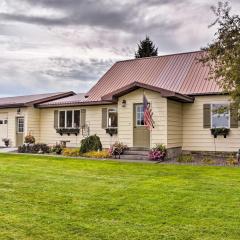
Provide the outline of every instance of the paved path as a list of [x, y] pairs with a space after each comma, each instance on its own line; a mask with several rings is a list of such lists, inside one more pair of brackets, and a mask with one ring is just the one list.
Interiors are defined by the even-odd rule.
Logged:
[[13, 152], [17, 150], [17, 148], [0, 148], [0, 153], [6, 153]]

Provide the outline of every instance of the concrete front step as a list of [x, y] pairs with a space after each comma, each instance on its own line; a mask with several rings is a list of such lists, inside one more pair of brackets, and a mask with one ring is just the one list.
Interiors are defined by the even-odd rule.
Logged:
[[132, 151], [148, 151], [151, 149], [144, 147], [130, 147], [129, 150]]
[[148, 156], [146, 155], [136, 155], [128, 154], [124, 154], [120, 156], [120, 159], [135, 160], [149, 160]]
[[127, 150], [125, 151], [124, 152], [124, 156], [125, 154], [128, 155], [137, 155], [148, 156], [149, 151], [148, 153], [148, 151], [144, 151], [140, 150], [142, 151]]

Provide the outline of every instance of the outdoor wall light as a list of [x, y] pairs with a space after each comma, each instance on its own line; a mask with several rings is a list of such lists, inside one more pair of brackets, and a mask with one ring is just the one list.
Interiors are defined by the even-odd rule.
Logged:
[[122, 107], [126, 107], [126, 100], [123, 100], [122, 103]]
[[17, 110], [17, 111], [18, 116], [21, 112], [21, 109], [19, 107]]

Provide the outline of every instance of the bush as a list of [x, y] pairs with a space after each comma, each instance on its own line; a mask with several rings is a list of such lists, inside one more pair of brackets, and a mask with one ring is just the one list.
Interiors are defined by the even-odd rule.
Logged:
[[204, 158], [202, 161], [203, 164], [212, 165], [216, 163], [217, 162], [213, 159], [209, 158]]
[[81, 142], [80, 153], [84, 153], [94, 151], [102, 150], [102, 145], [100, 139], [97, 135], [94, 135], [90, 136], [84, 139], [83, 138]]
[[165, 157], [166, 157], [167, 151], [165, 145], [161, 144], [157, 144], [156, 146], [149, 151], [149, 159], [151, 160], [164, 161]]
[[35, 144], [35, 140], [34, 135], [33, 137], [30, 133], [29, 135], [25, 136], [25, 141], [24, 142], [28, 144]]
[[188, 154], [189, 155], [180, 155], [177, 160], [177, 162], [182, 163], [189, 163], [193, 162], [193, 158], [192, 155]]
[[101, 151], [93, 151], [82, 154], [83, 157], [92, 158], [110, 158], [111, 156], [109, 152], [105, 150]]
[[43, 153], [43, 154], [46, 153], [50, 153], [50, 147], [45, 144], [37, 143], [39, 144], [28, 145], [30, 144], [25, 144], [21, 146], [18, 147], [18, 152], [21, 153], [30, 153], [34, 154]]
[[66, 156], [75, 157], [80, 156], [80, 152], [78, 148], [77, 149], [75, 148], [67, 148], [63, 149], [63, 155]]
[[123, 153], [124, 151], [128, 149], [128, 146], [123, 144], [124, 143], [119, 142], [115, 142], [112, 146], [110, 146], [109, 150], [109, 154], [113, 156], [119, 155]]
[[234, 159], [234, 156], [229, 157], [226, 161], [226, 164], [230, 166], [234, 165], [238, 165], [238, 161], [235, 157]]
[[53, 146], [52, 145], [51, 152], [52, 152], [58, 155], [61, 155], [64, 148], [61, 144], [57, 144]]

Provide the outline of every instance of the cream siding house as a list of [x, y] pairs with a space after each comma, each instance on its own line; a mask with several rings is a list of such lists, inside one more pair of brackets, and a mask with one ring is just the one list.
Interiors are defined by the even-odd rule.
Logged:
[[[183, 151], [236, 152], [240, 147], [240, 130], [238, 126], [238, 121], [235, 117], [236, 110], [229, 108], [230, 100], [227, 95], [223, 95], [216, 83], [207, 79], [209, 70], [206, 66], [202, 66], [197, 60], [204, 52], [195, 52], [140, 59], [122, 61], [115, 63], [87, 94], [77, 94], [73, 92], [59, 93], [47, 95], [39, 95], [0, 99], [0, 138], [10, 138], [12, 146], [17, 146], [23, 143], [23, 137], [27, 134], [32, 134], [38, 142], [45, 143], [52, 145], [63, 141], [68, 147], [79, 147], [82, 139], [90, 135], [97, 134], [100, 138], [104, 148], [107, 148], [116, 141], [122, 142], [130, 147], [148, 149], [159, 143], [166, 145], [170, 156], [176, 156]], [[145, 125], [144, 119], [143, 96], [145, 96], [152, 111], [154, 124], [150, 131]], [[228, 129], [229, 133], [226, 135], [214, 136], [211, 129], [221, 129]], [[225, 108], [224, 112], [220, 114], [216, 109]]]

